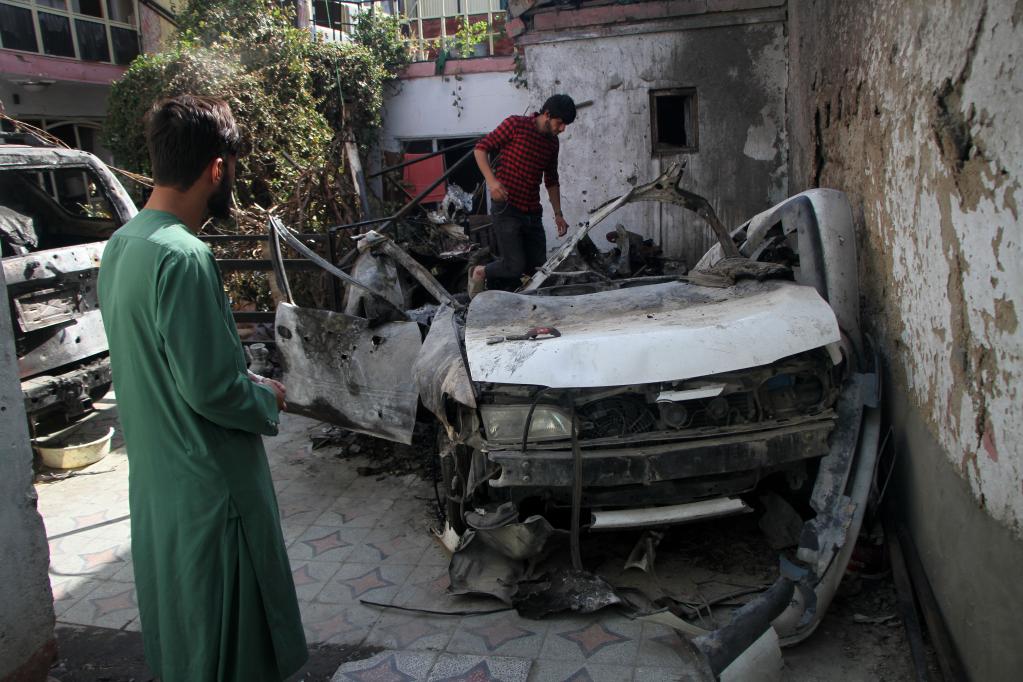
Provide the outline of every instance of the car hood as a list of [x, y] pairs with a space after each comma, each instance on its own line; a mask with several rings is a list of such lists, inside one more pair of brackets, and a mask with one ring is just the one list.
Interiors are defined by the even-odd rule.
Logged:
[[[726, 288], [711, 288], [678, 281], [581, 295], [552, 297], [492, 291], [480, 293], [470, 305], [465, 332], [466, 349], [472, 380], [483, 382], [580, 388], [614, 386], [681, 380], [768, 364], [784, 357], [827, 345], [835, 358], [840, 334], [835, 314], [814, 288], [780, 280], [762, 282], [745, 281]], [[493, 342], [494, 338], [522, 334], [532, 327], [555, 327], [561, 337]]]

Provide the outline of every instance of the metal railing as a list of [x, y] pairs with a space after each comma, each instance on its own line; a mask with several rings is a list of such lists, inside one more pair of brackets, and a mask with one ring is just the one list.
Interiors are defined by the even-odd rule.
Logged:
[[[233, 272], [270, 272], [274, 269], [270, 258], [259, 259], [217, 258], [216, 262], [224, 275]], [[200, 234], [199, 239], [210, 244], [247, 242], [252, 243], [265, 242], [269, 239], [267, 234], [209, 235]], [[274, 322], [275, 311], [231, 311], [236, 324], [249, 323]], [[317, 269], [314, 264], [303, 258], [297, 259], [284, 259], [284, 266], [290, 270], [313, 271]], [[304, 242], [315, 242], [334, 241], [331, 234], [303, 233], [296, 236]]]
[[[432, 191], [473, 158], [473, 147], [468, 151], [446, 169], [442, 174], [394, 213], [386, 217], [376, 218], [372, 217], [352, 223], [331, 226], [326, 229], [326, 233], [303, 233], [292, 235], [302, 242], [327, 243], [327, 262], [341, 269], [351, 266], [359, 252], [355, 247], [339, 258], [337, 237], [340, 233], [358, 231], [377, 225], [376, 231], [382, 234], [392, 229], [395, 224], [414, 210]], [[223, 273], [236, 272], [273, 272], [273, 260], [269, 257], [264, 259], [216, 259]], [[239, 234], [235, 235], [199, 235], [200, 239], [207, 243], [266, 242], [270, 234]], [[479, 138], [473, 138], [450, 148], [387, 167], [367, 176], [371, 178], [406, 167], [446, 152], [476, 144]], [[275, 311], [232, 311], [236, 323], [274, 322]], [[307, 258], [281, 259], [281, 264], [285, 270], [315, 271], [321, 267]], [[331, 296], [335, 312], [341, 310], [343, 292], [337, 278], [331, 277]]]
[[497, 27], [505, 20], [506, 12], [501, 6], [501, 0], [408, 0], [401, 2], [397, 0], [313, 0], [313, 33], [329, 40], [345, 40], [350, 36], [358, 14], [371, 10], [388, 14], [397, 13], [407, 24], [407, 39], [412, 47], [414, 61], [427, 61], [436, 57], [437, 46], [450, 47], [451, 41], [462, 22], [486, 21], [489, 29], [484, 41], [480, 44], [486, 55], [461, 55], [465, 57], [493, 55], [502, 36], [502, 30]]

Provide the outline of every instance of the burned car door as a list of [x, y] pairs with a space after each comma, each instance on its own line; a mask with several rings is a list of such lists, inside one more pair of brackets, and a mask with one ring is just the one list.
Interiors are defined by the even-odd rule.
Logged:
[[303, 245], [277, 219], [271, 219], [271, 258], [280, 289], [292, 300], [278, 245], [279, 238], [347, 284], [344, 312], [300, 307], [288, 302], [277, 305], [276, 334], [283, 365], [283, 379], [288, 391], [287, 399], [290, 411], [336, 424], [350, 430], [410, 445], [419, 399], [413, 367], [423, 347], [423, 335], [418, 323], [410, 320], [404, 310], [404, 296], [396, 270], [399, 264], [439, 299], [449, 299], [447, 292], [422, 268], [385, 238], [372, 232], [364, 235], [351, 276], [341, 271]]
[[280, 303], [277, 310], [276, 321], [277, 346], [281, 352], [289, 411], [337, 424], [353, 431], [407, 444], [411, 443], [419, 392], [412, 379], [412, 366], [422, 346], [418, 323], [397, 321], [371, 327], [369, 320], [347, 314]]

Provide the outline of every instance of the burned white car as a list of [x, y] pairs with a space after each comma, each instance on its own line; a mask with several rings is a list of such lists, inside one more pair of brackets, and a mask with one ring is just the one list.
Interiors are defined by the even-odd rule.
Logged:
[[[609, 529], [650, 529], [764, 509], [755, 501], [762, 485], [784, 486], [799, 516], [790, 547], [783, 553], [775, 583], [741, 608], [731, 625], [696, 639], [712, 673], [717, 674], [772, 623], [782, 642], [796, 642], [814, 630], [844, 571], [862, 519], [877, 455], [876, 367], [859, 328], [856, 251], [851, 212], [842, 192], [815, 189], [791, 198], [729, 232], [719, 223], [708, 202], [680, 188], [679, 166], [600, 208], [519, 292], [484, 291], [465, 306], [388, 239], [374, 233], [365, 236], [352, 274], [334, 272], [348, 280], [345, 314], [280, 304], [276, 322], [290, 404], [296, 410], [361, 432], [408, 443], [421, 406], [441, 424], [441, 483], [452, 555], [450, 578], [454, 594], [490, 594], [535, 614], [538, 601], [584, 611], [623, 601], [609, 582], [586, 572], [579, 539]], [[586, 233], [620, 206], [633, 201], [661, 201], [700, 213], [715, 231], [720, 241], [688, 275], [615, 279], [602, 272]], [[424, 311], [407, 311], [409, 277], [436, 297], [438, 304]], [[545, 561], [560, 552], [573, 567], [539, 578]], [[280, 224], [275, 233], [294, 242]]]
[[105, 239], [137, 212], [131, 198], [103, 162], [86, 151], [22, 144], [0, 144], [0, 251], [11, 312], [26, 412], [33, 421], [50, 417], [72, 419], [91, 409], [92, 401], [106, 393], [111, 384], [107, 342], [101, 320], [95, 284]]

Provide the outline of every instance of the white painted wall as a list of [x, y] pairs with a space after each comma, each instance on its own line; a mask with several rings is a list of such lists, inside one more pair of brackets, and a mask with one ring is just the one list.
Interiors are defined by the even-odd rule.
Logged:
[[[399, 151], [398, 139], [456, 137], [487, 133], [509, 115], [526, 113], [529, 102], [528, 92], [510, 82], [511, 72], [454, 75], [419, 78], [400, 81], [386, 98], [381, 143], [385, 151]], [[460, 100], [460, 106], [455, 106], [456, 100]]]
[[[1023, 371], [1023, 333], [1018, 320], [1023, 311], [1023, 239], [1017, 198], [1023, 169], [1023, 71], [1018, 68], [1023, 29], [1006, 3], [988, 3], [983, 23], [978, 9], [971, 18], [949, 10], [947, 23], [935, 23], [923, 30], [937, 47], [951, 34], [961, 46], [977, 39], [975, 54], [942, 54], [944, 49], [921, 49], [909, 40], [896, 57], [907, 73], [918, 73], [931, 88], [939, 89], [943, 78], [962, 73], [961, 100], [950, 101], [953, 117], [962, 121], [975, 143], [958, 173], [937, 145], [934, 118], [923, 114], [897, 123], [889, 154], [902, 162], [891, 166], [886, 183], [892, 191], [875, 206], [897, 222], [884, 230], [885, 241], [892, 247], [889, 263], [902, 325], [897, 338], [904, 344], [908, 389], [931, 410], [940, 440], [988, 512], [1023, 536], [1023, 400], [1018, 388]], [[907, 91], [885, 92], [885, 109], [893, 111], [911, 104]], [[920, 191], [912, 203], [904, 194], [906, 187]], [[897, 233], [896, 225], [909, 229]]]

